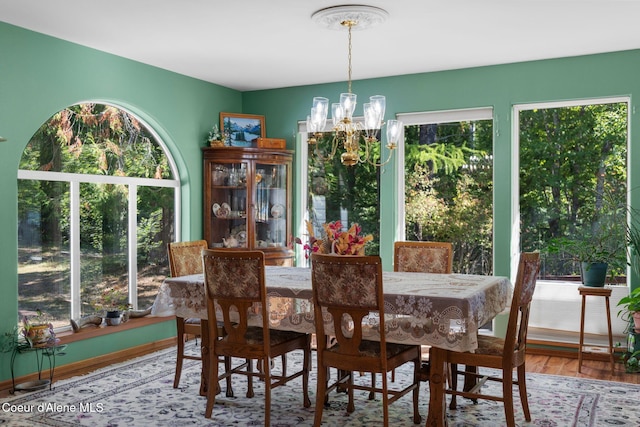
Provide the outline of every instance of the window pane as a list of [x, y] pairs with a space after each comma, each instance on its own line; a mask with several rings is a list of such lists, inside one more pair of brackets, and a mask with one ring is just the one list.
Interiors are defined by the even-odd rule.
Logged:
[[453, 272], [479, 274], [492, 274], [493, 220], [492, 213], [493, 191], [492, 120], [481, 120], [469, 122], [438, 123], [405, 127], [405, 235], [407, 240], [452, 242], [454, 249]]
[[70, 290], [69, 227], [69, 183], [29, 180], [18, 180], [19, 203], [18, 268], [18, 307], [20, 315], [32, 315], [39, 309], [52, 318], [55, 327], [68, 325], [71, 299]]
[[314, 145], [309, 145], [308, 182], [308, 200], [309, 218], [313, 225], [316, 237], [323, 236], [324, 232], [322, 225], [329, 222], [340, 220], [345, 231], [354, 223], [358, 223], [361, 227], [363, 235], [371, 234], [374, 239], [365, 245], [366, 255], [379, 255], [379, 168], [367, 163], [360, 163], [354, 166], [345, 166], [341, 163], [339, 151], [332, 159], [325, 161], [316, 154]]
[[541, 264], [541, 277], [550, 280], [580, 280], [579, 254], [562, 243], [575, 242], [581, 248], [612, 253], [609, 264], [609, 273], [615, 276], [624, 276], [626, 268], [624, 223], [626, 218], [627, 103], [602, 104], [528, 110], [520, 112], [520, 190], [521, 246], [523, 251], [539, 250], [545, 259]]
[[138, 269], [137, 292], [137, 309], [145, 310], [153, 304], [158, 289], [165, 277], [169, 276], [169, 272], [167, 256], [167, 243], [174, 241], [174, 198], [175, 190], [171, 188], [147, 187], [138, 187], [138, 228], [137, 232], [138, 246], [137, 255]]
[[87, 103], [69, 107], [57, 113], [41, 127], [30, 141], [23, 154], [20, 164], [20, 170], [37, 170], [87, 174], [165, 179], [173, 179], [167, 159], [161, 147], [154, 139], [152, 135], [136, 118], [124, 111], [109, 105]]
[[[127, 186], [121, 185], [80, 183], [80, 197], [82, 201], [80, 209], [81, 287], [82, 315], [92, 314], [96, 311], [94, 307], [99, 295], [108, 288], [128, 289], [129, 283], [128, 278], [127, 223], [128, 219], [127, 204]], [[97, 311], [100, 316], [103, 311]]]

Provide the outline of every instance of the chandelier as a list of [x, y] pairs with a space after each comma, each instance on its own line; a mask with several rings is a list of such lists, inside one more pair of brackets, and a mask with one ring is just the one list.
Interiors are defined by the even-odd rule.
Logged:
[[369, 102], [363, 104], [363, 120], [354, 120], [353, 116], [357, 102], [357, 95], [352, 92], [352, 30], [356, 28], [363, 29], [384, 21], [388, 15], [383, 9], [369, 6], [351, 5], [347, 6], [337, 6], [319, 10], [312, 15], [312, 19], [330, 28], [346, 28], [348, 32], [348, 82], [347, 93], [341, 93], [339, 103], [331, 104], [332, 122], [333, 126], [331, 142], [322, 154], [320, 147], [329, 111], [329, 99], [324, 97], [314, 97], [310, 114], [307, 119], [308, 144], [317, 146], [314, 153], [324, 161], [334, 158], [340, 146], [345, 150], [340, 156], [342, 164], [349, 166], [367, 162], [375, 166], [382, 166], [390, 161], [402, 133], [402, 122], [397, 120], [387, 120], [386, 125], [386, 146], [390, 153], [384, 162], [376, 163], [373, 157], [374, 146], [379, 143], [378, 137], [384, 122], [386, 100], [383, 95], [370, 96]]

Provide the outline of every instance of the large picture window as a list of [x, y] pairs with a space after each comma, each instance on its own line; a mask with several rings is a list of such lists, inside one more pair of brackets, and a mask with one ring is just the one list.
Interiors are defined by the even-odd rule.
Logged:
[[404, 216], [404, 239], [416, 241], [443, 241], [452, 243], [454, 249], [453, 272], [488, 275], [493, 273], [493, 129], [492, 110], [484, 109], [404, 114], [399, 117], [405, 122], [404, 167], [404, 197], [401, 206]]
[[543, 257], [540, 272], [541, 279], [558, 281], [581, 280], [581, 261], [601, 260], [608, 263], [609, 282], [624, 282], [626, 271], [625, 229], [627, 197], [627, 161], [628, 105], [626, 100], [614, 99], [584, 103], [519, 106], [519, 198], [521, 225], [520, 243], [523, 251], [540, 251]]
[[166, 243], [174, 240], [176, 219], [175, 204], [180, 183], [174, 178], [175, 167], [153, 132], [132, 114], [111, 105], [85, 103], [66, 108], [52, 116], [32, 137], [22, 155], [18, 176], [19, 260], [18, 308], [21, 315], [40, 310], [53, 318], [56, 327], [69, 325], [69, 319], [97, 312], [95, 304], [100, 294], [110, 288], [127, 290], [133, 308], [144, 309], [151, 305], [157, 288], [167, 274]]

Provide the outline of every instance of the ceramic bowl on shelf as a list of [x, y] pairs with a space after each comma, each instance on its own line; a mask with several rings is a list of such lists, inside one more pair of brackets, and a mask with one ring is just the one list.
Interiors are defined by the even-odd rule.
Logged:
[[285, 209], [283, 205], [279, 204], [276, 204], [272, 206], [271, 210], [271, 214], [273, 218], [279, 218], [283, 216], [285, 211]]

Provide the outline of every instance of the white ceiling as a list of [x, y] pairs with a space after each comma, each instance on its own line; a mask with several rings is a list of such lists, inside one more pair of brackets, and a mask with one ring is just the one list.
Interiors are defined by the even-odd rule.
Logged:
[[[324, 29], [310, 20], [312, 13], [326, 7], [342, 4], [339, 0], [112, 0], [108, 1], [84, 0], [46, 1], [38, 0], [0, 0], [0, 20], [18, 26], [193, 77], [243, 91], [342, 81], [347, 79], [347, 32]], [[358, 79], [443, 70], [640, 48], [640, 0], [370, 0], [365, 4], [385, 9], [391, 15], [386, 22], [374, 28], [353, 32], [353, 80]]]

